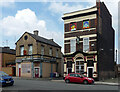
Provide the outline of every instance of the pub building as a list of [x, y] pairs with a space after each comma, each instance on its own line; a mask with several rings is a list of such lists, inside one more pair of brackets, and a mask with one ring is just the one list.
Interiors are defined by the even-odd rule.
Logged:
[[85, 76], [93, 78], [97, 80], [100, 80], [109, 78], [114, 77], [114, 37], [115, 33], [113, 28], [112, 25], [112, 16], [104, 3], [105, 2], [96, 2], [96, 5], [93, 7], [86, 9], [78, 11], [71, 12], [69, 13], [65, 13], [62, 17], [62, 18], [64, 21], [64, 77], [70, 73], [79, 73], [85, 75]]
[[52, 39], [47, 39], [43, 37], [38, 35], [40, 31], [36, 30], [35, 29], [34, 34], [27, 32], [24, 33], [19, 39], [16, 43], [16, 76], [19, 77], [41, 78], [47, 78], [53, 76], [49, 74], [51, 74], [55, 72], [59, 73], [59, 75], [63, 76], [63, 70], [62, 65], [63, 67], [62, 59], [62, 55], [63, 57], [61, 50], [61, 46], [60, 46]]

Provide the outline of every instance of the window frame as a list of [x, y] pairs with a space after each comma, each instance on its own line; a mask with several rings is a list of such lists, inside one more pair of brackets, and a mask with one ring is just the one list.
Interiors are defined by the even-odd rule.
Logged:
[[[28, 46], [28, 55], [32, 55], [33, 51], [33, 46], [34, 45], [30, 44]], [[30, 46], [32, 46], [32, 50], [30, 54]]]
[[50, 46], [49, 51], [49, 56], [52, 56], [53, 52], [52, 48]]
[[[24, 45], [23, 45], [21, 46], [20, 47], [20, 55], [24, 55]], [[21, 48], [23, 48], [22, 52], [21, 49]]]
[[45, 52], [45, 48], [44, 45], [41, 45], [41, 54], [42, 56], [46, 53], [43, 52]]
[[76, 39], [71, 39], [70, 42], [70, 53], [72, 53], [76, 51]]
[[[77, 23], [75, 22], [71, 22], [69, 28], [70, 26], [70, 31], [76, 31], [77, 30]], [[75, 28], [76, 28], [75, 30], [71, 30], [71, 25], [74, 24], [75, 24]]]
[[[90, 50], [90, 43], [89, 39], [91, 38], [88, 37], [84, 37], [83, 40], [83, 52], [89, 52]], [[85, 44], [85, 39], [87, 38], [88, 39], [88, 43]], [[88, 48], [84, 46], [88, 46], [89, 47], [88, 50], [84, 48]]]
[[[90, 27], [90, 20], [83, 20], [82, 22], [82, 28], [85, 29], [89, 29]], [[84, 28], [83, 26], [85, 25], [83, 24], [85, 21], [89, 21], [89, 27], [88, 28]]]
[[57, 48], [56, 53], [56, 57], [60, 56], [59, 55], [58, 52], [59, 50]]

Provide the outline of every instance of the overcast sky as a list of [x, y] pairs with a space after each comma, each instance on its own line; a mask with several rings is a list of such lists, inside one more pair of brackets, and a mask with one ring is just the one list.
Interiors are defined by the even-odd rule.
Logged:
[[[1, 33], [0, 40], [0, 46], [5, 46], [7, 45], [11, 47], [11, 48], [15, 48], [15, 43], [24, 32], [27, 31], [33, 33], [34, 30], [37, 29], [39, 30], [39, 35], [49, 39], [53, 38], [55, 41], [56, 42], [63, 47], [62, 49], [62, 53], [64, 48], [63, 42], [64, 32], [64, 23], [61, 17], [65, 13], [73, 11], [85, 9], [96, 5], [96, 0], [55, 0], [24, 0], [24, 3], [23, 0], [9, 0], [9, 3], [8, 0], [0, 0], [0, 35]], [[113, 27], [115, 30], [116, 35], [115, 36], [115, 46], [117, 50], [118, 48], [118, 1], [120, 0], [102, 0], [100, 1], [104, 1], [108, 9], [112, 15]]]

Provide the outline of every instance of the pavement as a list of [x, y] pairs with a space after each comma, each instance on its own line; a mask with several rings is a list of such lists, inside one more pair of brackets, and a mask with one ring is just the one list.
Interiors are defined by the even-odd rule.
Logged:
[[[12, 77], [15, 79], [21, 79], [30, 80], [34, 80], [47, 81], [60, 82], [64, 82], [63, 78], [62, 77], [58, 78], [28, 78], [16, 77]], [[95, 81], [94, 84], [99, 85], [107, 85], [116, 86], [120, 86], [120, 83], [118, 82], [114, 83], [109, 81], [109, 82]]]

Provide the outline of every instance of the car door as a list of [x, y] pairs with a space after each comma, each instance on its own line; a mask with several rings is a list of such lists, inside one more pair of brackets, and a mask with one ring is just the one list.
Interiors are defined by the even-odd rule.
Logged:
[[69, 78], [70, 82], [75, 82], [75, 76], [74, 78], [75, 74], [69, 74]]
[[80, 83], [82, 83], [82, 79], [80, 75], [79, 74], [75, 74], [75, 82]]

